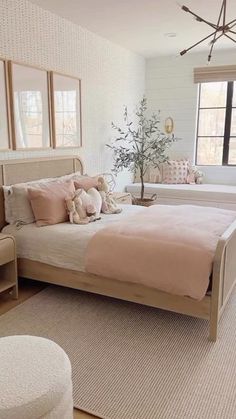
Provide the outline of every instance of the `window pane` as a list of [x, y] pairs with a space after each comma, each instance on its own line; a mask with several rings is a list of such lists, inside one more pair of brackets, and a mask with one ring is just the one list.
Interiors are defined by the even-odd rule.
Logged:
[[202, 83], [201, 85], [200, 98], [200, 108], [209, 107], [209, 108], [220, 107], [225, 107], [226, 105], [227, 86], [227, 82], [218, 82], [214, 83]]
[[230, 140], [229, 151], [229, 155], [228, 164], [234, 164], [235, 166], [236, 162], [236, 138], [231, 138]]
[[223, 137], [219, 138], [213, 138], [215, 137], [209, 138], [203, 138], [199, 137], [198, 139], [197, 160], [197, 164], [200, 165], [222, 165], [223, 149]]
[[232, 113], [231, 126], [231, 134], [232, 136], [236, 136], [236, 109], [232, 109]]
[[205, 110], [200, 110], [199, 113], [199, 118], [198, 135], [201, 136], [223, 136], [224, 134], [225, 116], [225, 109], [209, 109]]

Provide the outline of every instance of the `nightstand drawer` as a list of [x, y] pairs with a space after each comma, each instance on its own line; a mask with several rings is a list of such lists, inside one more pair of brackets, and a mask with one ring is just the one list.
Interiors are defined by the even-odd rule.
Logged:
[[9, 262], [14, 260], [15, 258], [15, 244], [12, 238], [7, 237], [5, 238], [0, 239], [0, 265], [2, 265]]

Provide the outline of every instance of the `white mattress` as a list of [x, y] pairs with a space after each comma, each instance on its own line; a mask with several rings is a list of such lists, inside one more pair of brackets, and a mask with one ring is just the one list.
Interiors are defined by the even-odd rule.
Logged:
[[[236, 204], [236, 186], [230, 185], [204, 184], [199, 185], [181, 184], [163, 184], [145, 183], [145, 192], [148, 196], [157, 193], [159, 198], [171, 198], [187, 200], [211, 201], [218, 202], [228, 203], [232, 203]], [[136, 195], [140, 193], [140, 183], [135, 183], [126, 186], [126, 191], [132, 194]]]
[[87, 225], [79, 225], [67, 223], [63, 223], [51, 226], [38, 227], [34, 224], [36, 223], [25, 225], [18, 229], [13, 225], [7, 225], [1, 232], [13, 235], [16, 239], [17, 255], [19, 257], [41, 262], [55, 266], [73, 270], [84, 271], [84, 258], [87, 245], [91, 237], [98, 231], [110, 223], [115, 223], [119, 221], [123, 218], [133, 214], [143, 209], [142, 207], [127, 205], [120, 205], [123, 211], [119, 214], [106, 215], [101, 213], [102, 219]]

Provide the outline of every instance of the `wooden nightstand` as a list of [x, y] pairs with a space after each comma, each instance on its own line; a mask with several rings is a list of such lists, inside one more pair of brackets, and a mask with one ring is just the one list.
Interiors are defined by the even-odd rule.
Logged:
[[16, 249], [16, 245], [14, 237], [0, 233], [0, 293], [9, 290], [11, 293], [13, 298], [16, 299], [18, 298], [18, 287], [17, 268]]
[[128, 204], [132, 205], [132, 197], [130, 193], [122, 192], [114, 192], [113, 191], [112, 196], [115, 200], [117, 204]]

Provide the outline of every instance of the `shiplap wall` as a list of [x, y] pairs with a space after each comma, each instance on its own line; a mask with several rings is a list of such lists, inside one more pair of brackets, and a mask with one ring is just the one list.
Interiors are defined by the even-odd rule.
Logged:
[[[23, 158], [49, 155], [74, 154], [79, 154], [84, 160], [86, 171], [92, 174], [111, 170], [111, 156], [105, 145], [113, 135], [111, 129], [111, 121], [122, 123], [123, 107], [127, 104], [132, 110], [145, 92], [145, 59], [102, 38], [58, 16], [40, 8], [26, 0], [0, 0], [0, 57], [13, 60], [78, 77], [82, 79], [82, 111], [83, 145], [82, 149], [19, 152], [15, 151], [0, 153], [0, 159]], [[124, 173], [119, 178], [117, 188], [121, 189], [131, 176]]]
[[[146, 93], [148, 100], [150, 111], [154, 111], [161, 110], [161, 117], [163, 121], [168, 116], [173, 117], [175, 125], [175, 133], [177, 137], [182, 138], [171, 149], [170, 155], [175, 158], [180, 158], [185, 157], [194, 161], [196, 129], [197, 104], [198, 96], [198, 86], [193, 83], [193, 68], [196, 67], [206, 66], [207, 52], [203, 53], [190, 53], [182, 57], [159, 57], [147, 60], [146, 71]], [[230, 167], [206, 166], [201, 168], [205, 174], [205, 181], [211, 183], [232, 184], [236, 184], [236, 167]], [[213, 55], [212, 65], [236, 64], [236, 48], [228, 51], [216, 51]]]

